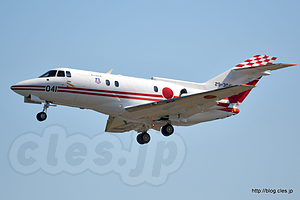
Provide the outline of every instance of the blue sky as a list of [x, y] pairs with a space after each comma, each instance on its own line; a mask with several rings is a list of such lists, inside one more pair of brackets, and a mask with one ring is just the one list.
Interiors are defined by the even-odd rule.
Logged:
[[[162, 184], [154, 185], [146, 182], [136, 185], [127, 184], [117, 172], [98, 174], [89, 170], [75, 174], [63, 172], [56, 175], [40, 170], [28, 175], [17, 172], [12, 166], [9, 159], [9, 153], [16, 139], [29, 133], [35, 133], [41, 136], [48, 127], [62, 127], [70, 135], [80, 135], [92, 138], [104, 132], [107, 116], [91, 111], [60, 106], [49, 109], [47, 121], [40, 123], [35, 119], [35, 115], [42, 110], [42, 105], [23, 104], [23, 98], [10, 90], [10, 86], [22, 80], [35, 78], [50, 69], [63, 66], [72, 68], [103, 72], [113, 68], [113, 73], [144, 78], [155, 76], [198, 82], [204, 82], [256, 54], [265, 54], [278, 57], [277, 62], [300, 63], [300, 54], [299, 1], [261, 1], [83, 1], [2, 1], [0, 9], [0, 64], [2, 71], [1, 85], [2, 97], [0, 153], [1, 163], [0, 195], [5, 199], [94, 199], [105, 198], [158, 199], [162, 198], [185, 199], [274, 199], [299, 198], [300, 183], [299, 161], [299, 111], [298, 100], [300, 96], [298, 87], [299, 73], [299, 66], [275, 71], [271, 75], [262, 79], [240, 107], [241, 112], [236, 116], [222, 120], [199, 124], [189, 127], [175, 127], [176, 140], [184, 142], [184, 159], [178, 169], [169, 175]], [[129, 150], [134, 147], [135, 131], [119, 135], [113, 134], [112, 140], [120, 142], [122, 148]], [[294, 189], [294, 194], [254, 194], [251, 189]], [[150, 131], [151, 137], [160, 139], [158, 132]]]

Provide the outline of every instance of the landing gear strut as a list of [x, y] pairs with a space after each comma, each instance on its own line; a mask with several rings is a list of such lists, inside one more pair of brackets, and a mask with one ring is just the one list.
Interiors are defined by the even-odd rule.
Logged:
[[168, 136], [172, 135], [174, 131], [174, 128], [171, 124], [168, 124], [164, 125], [161, 129], [161, 131], [164, 136]]
[[46, 120], [47, 116], [46, 112], [48, 107], [50, 106], [50, 104], [47, 100], [45, 104], [44, 103], [43, 111], [38, 113], [36, 116], [36, 117], [38, 121], [42, 121]]
[[147, 144], [150, 140], [150, 136], [147, 132], [143, 132], [143, 133], [137, 135], [137, 142], [140, 144]]

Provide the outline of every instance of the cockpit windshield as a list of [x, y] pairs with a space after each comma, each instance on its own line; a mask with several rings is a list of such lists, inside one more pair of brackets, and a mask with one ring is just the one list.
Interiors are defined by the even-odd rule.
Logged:
[[59, 70], [51, 70], [47, 72], [40, 76], [39, 77], [39, 78], [50, 77], [66, 77], [71, 78], [71, 74], [70, 71], [65, 71], [61, 70], [57, 71]]
[[48, 77], [55, 77], [57, 70], [51, 70], [47, 72], [40, 76], [39, 77], [39, 78]]

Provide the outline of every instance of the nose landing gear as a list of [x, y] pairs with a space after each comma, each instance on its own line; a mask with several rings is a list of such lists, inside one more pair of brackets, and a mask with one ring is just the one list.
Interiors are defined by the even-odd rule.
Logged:
[[38, 121], [42, 121], [46, 120], [47, 116], [48, 115], [44, 112], [39, 112], [36, 116], [36, 117]]
[[46, 120], [47, 116], [46, 112], [48, 107], [50, 106], [50, 102], [46, 101], [45, 105], [44, 103], [43, 111], [38, 113], [36, 116], [36, 117], [38, 121], [42, 121]]

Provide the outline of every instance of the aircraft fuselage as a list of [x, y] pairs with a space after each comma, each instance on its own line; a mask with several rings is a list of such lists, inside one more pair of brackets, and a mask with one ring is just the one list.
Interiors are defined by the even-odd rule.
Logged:
[[[25, 97], [33, 95], [44, 101], [47, 101], [54, 104], [89, 109], [128, 121], [135, 122], [141, 122], [141, 120], [137, 120], [130, 117], [124, 109], [127, 107], [175, 98], [186, 95], [203, 92], [200, 84], [199, 89], [191, 87], [166, 81], [138, 78], [119, 75], [101, 73], [65, 68], [58, 68], [55, 76], [37, 78], [23, 81], [16, 84], [11, 87], [15, 92]], [[232, 115], [238, 113], [237, 109], [228, 108], [229, 103], [220, 103], [221, 106], [215, 106], [204, 113], [195, 112], [194, 116], [187, 118], [173, 120], [172, 125], [191, 125], [202, 122], [227, 117]], [[159, 119], [145, 118], [142, 122], [147, 124], [160, 123]], [[65, 76], [61, 77], [57, 76], [59, 71], [63, 71]], [[186, 93], [180, 94], [182, 90], [188, 91]], [[66, 76], [67, 71], [71, 77]]]

